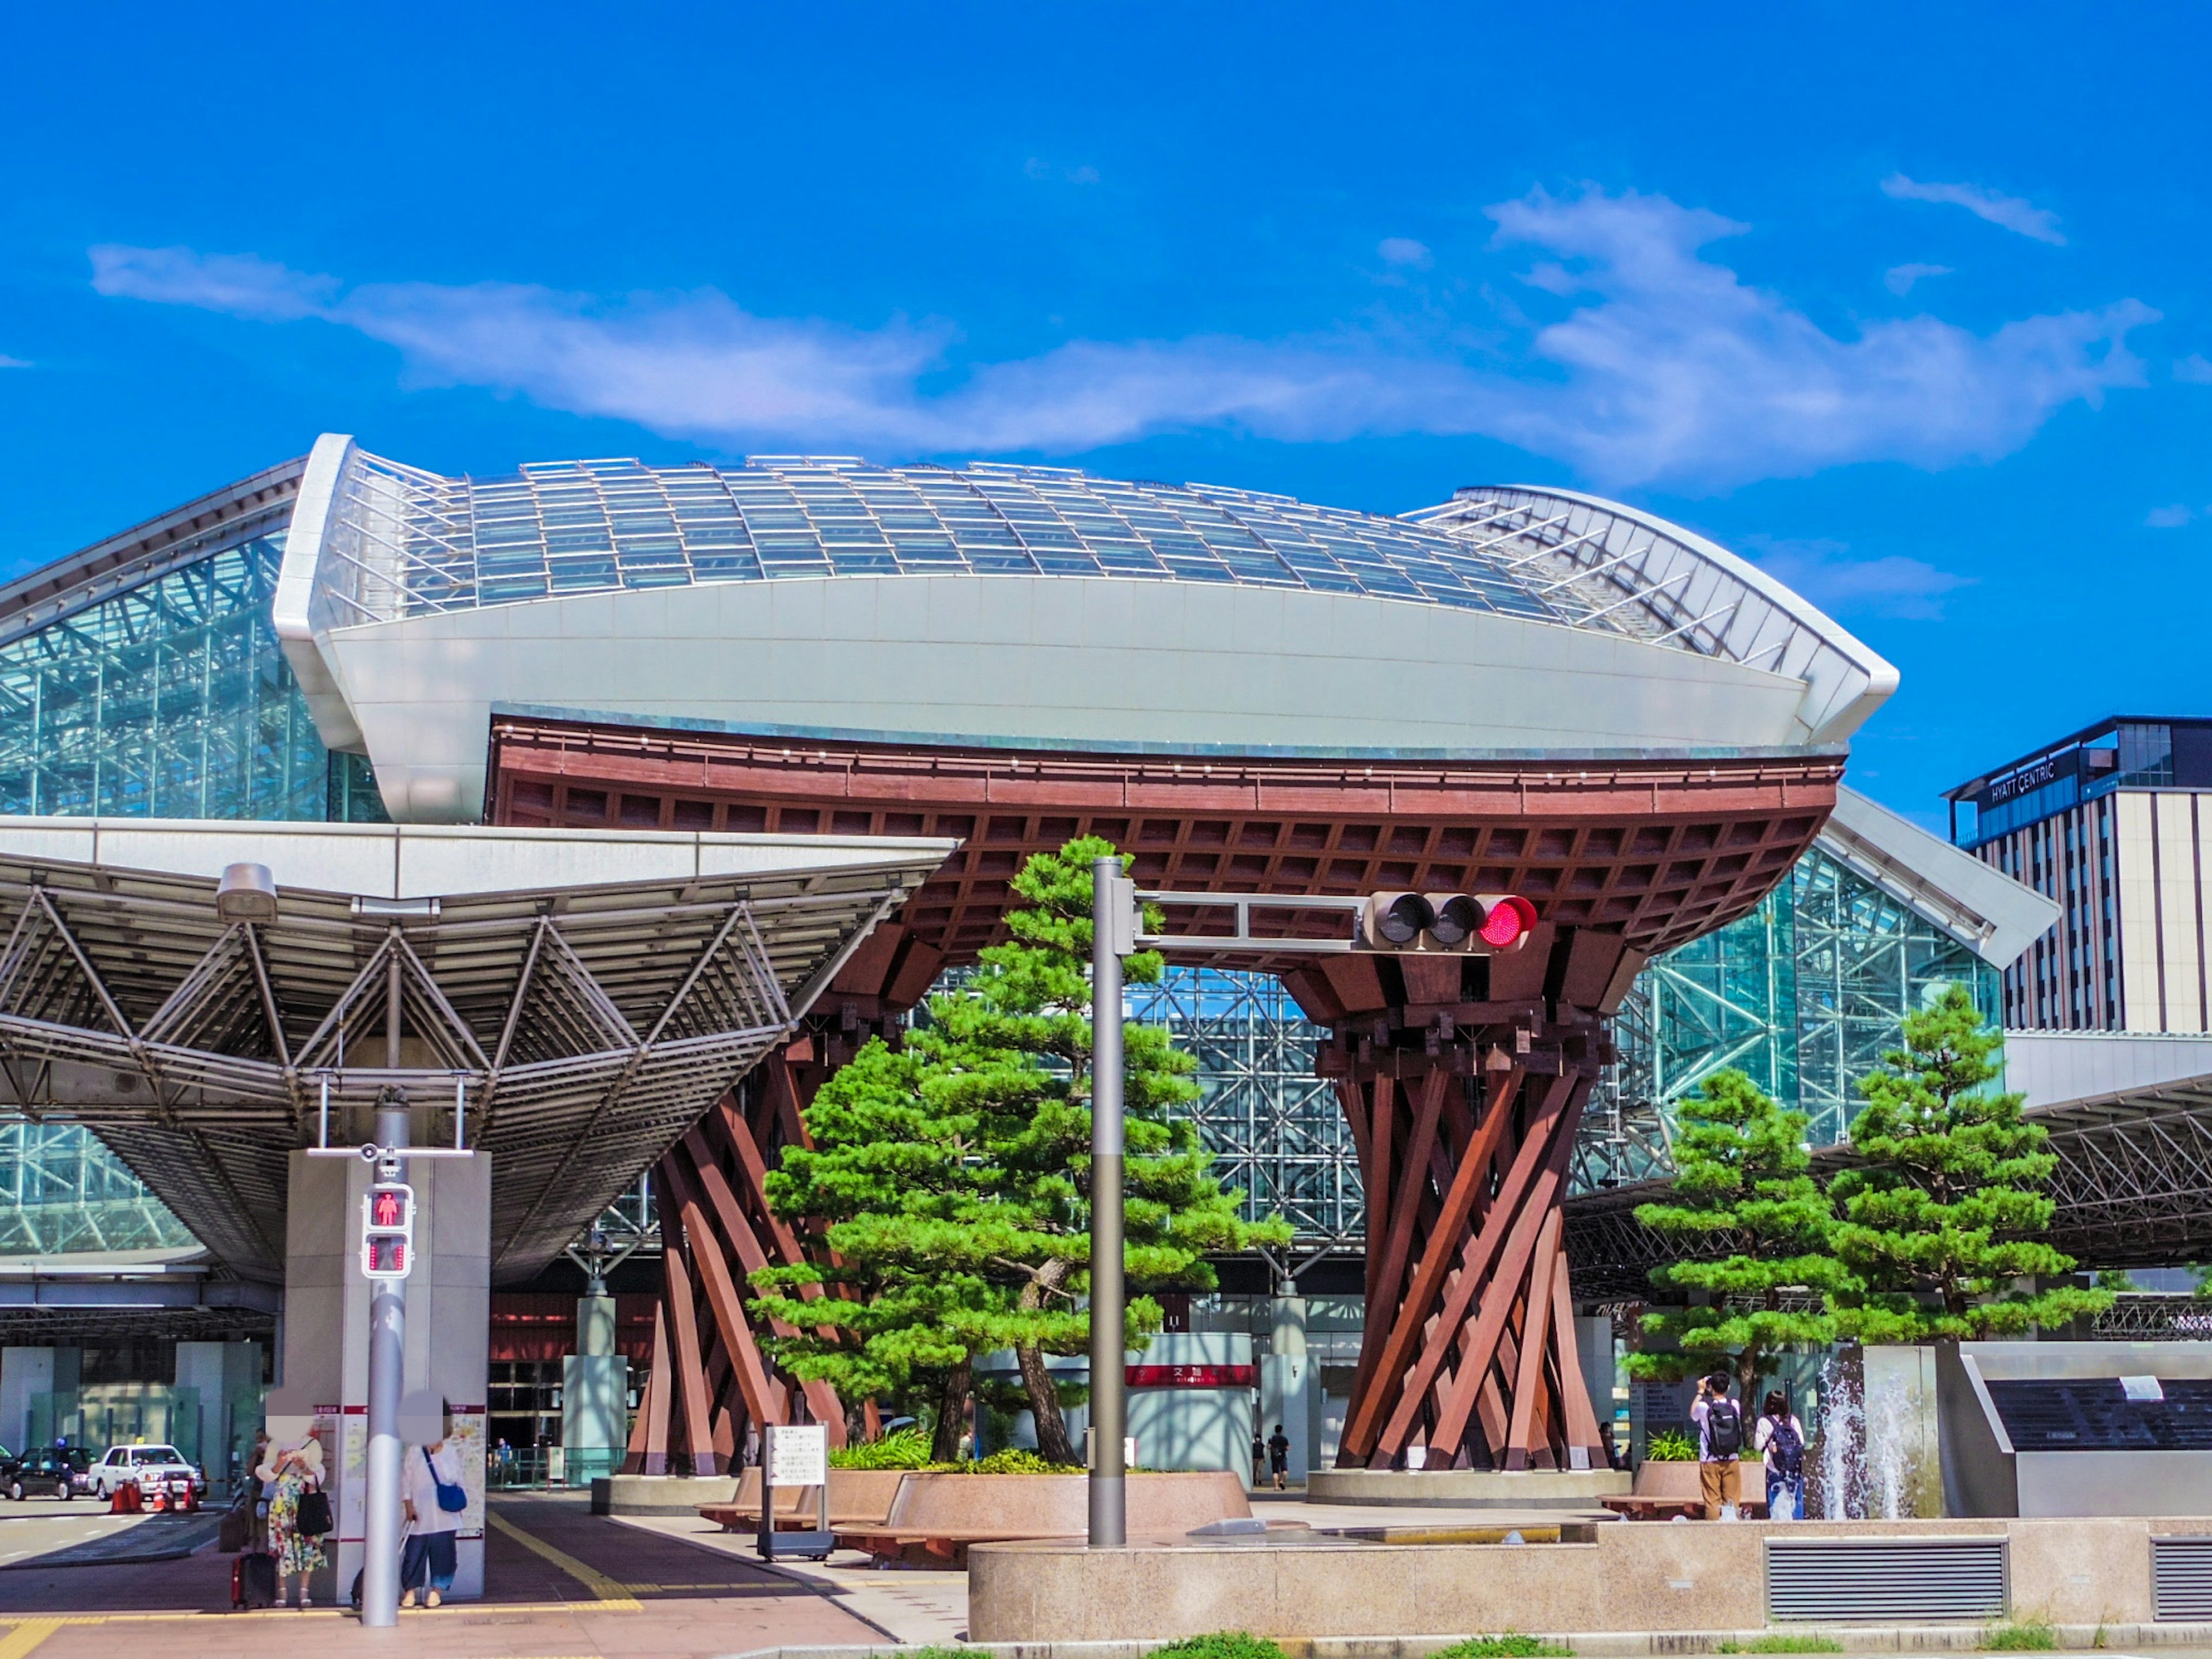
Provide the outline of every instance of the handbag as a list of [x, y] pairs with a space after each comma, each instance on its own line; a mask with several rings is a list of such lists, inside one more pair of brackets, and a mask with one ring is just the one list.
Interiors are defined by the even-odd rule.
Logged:
[[295, 1530], [302, 1536], [319, 1538], [331, 1532], [335, 1525], [328, 1497], [319, 1488], [309, 1488], [301, 1492], [297, 1501]]
[[448, 1484], [441, 1478], [428, 1448], [423, 1447], [422, 1453], [436, 1491], [438, 1504], [441, 1510], [447, 1513], [461, 1513], [468, 1508], [468, 1497], [464, 1486], [458, 1484]]

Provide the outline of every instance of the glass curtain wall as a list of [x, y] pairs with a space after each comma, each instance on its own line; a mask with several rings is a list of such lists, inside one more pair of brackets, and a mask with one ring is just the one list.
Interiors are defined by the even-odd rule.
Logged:
[[189, 818], [323, 819], [327, 814], [331, 764], [274, 632], [270, 607], [282, 556], [281, 536], [247, 541], [78, 611], [0, 647], [0, 812], [13, 815], [145, 816]]
[[1638, 978], [1615, 1024], [1620, 1060], [1593, 1097], [1577, 1160], [1577, 1184], [1584, 1188], [1644, 1180], [1672, 1170], [1671, 1139], [1677, 1103], [1718, 1070], [1735, 1066], [1781, 1103], [1808, 1113], [1814, 1146], [1841, 1141], [1862, 1104], [1856, 1084], [1901, 1042], [1903, 1020], [1951, 982], [1966, 986], [1990, 1019], [1997, 1018], [1997, 972], [1941, 928], [1815, 847], [1793, 869], [1790, 878], [1747, 917], [1653, 962]]
[[[0, 814], [377, 822], [386, 817], [366, 760], [325, 750], [274, 631], [270, 609], [284, 539], [281, 532], [239, 543], [71, 612], [0, 646]], [[0, 1255], [181, 1248], [193, 1242], [185, 1228], [89, 1133], [72, 1124], [0, 1124]]]

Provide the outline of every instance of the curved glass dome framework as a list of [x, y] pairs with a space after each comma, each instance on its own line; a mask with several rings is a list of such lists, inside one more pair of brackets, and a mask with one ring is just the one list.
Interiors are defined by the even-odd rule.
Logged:
[[1518, 574], [1510, 530], [1486, 545], [1390, 519], [1228, 489], [1123, 483], [1060, 469], [991, 465], [885, 468], [845, 458], [750, 458], [744, 469], [653, 468], [627, 459], [526, 465], [512, 477], [451, 480], [362, 454], [338, 500], [335, 530], [352, 532], [362, 545], [331, 586], [338, 602], [331, 626], [616, 589], [834, 575], [994, 574], [1109, 577], [1258, 585], [1422, 601], [1570, 624], [1586, 609]]
[[374, 456], [335, 434], [319, 440], [306, 466], [276, 622], [288, 641], [453, 612], [659, 587], [847, 577], [1065, 577], [1194, 583], [1406, 602], [1604, 635], [1759, 671], [1804, 684], [1802, 741], [1840, 741], [1895, 688], [1895, 670], [1816, 609], [1726, 550], [1632, 507], [1569, 492], [1511, 487], [1462, 489], [1449, 503], [1399, 518], [1312, 505], [1284, 496], [1214, 486], [1118, 482], [1061, 468], [992, 464], [884, 467], [847, 457], [751, 457], [744, 467], [650, 467], [631, 459], [538, 464], [495, 478], [450, 478]]

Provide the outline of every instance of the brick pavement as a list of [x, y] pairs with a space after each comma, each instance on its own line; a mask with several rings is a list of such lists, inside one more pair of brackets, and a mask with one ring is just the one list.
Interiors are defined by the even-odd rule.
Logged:
[[396, 1632], [363, 1630], [351, 1614], [321, 1607], [235, 1614], [228, 1609], [231, 1558], [208, 1551], [177, 1560], [118, 1565], [20, 1569], [0, 1573], [0, 1659], [118, 1659], [118, 1642], [171, 1659], [299, 1659], [305, 1647], [318, 1659], [378, 1652], [432, 1659], [704, 1659], [775, 1645], [881, 1643], [884, 1635], [812, 1588], [723, 1554], [593, 1517], [575, 1500], [503, 1496], [494, 1499], [486, 1553], [490, 1593], [483, 1601], [403, 1613]]

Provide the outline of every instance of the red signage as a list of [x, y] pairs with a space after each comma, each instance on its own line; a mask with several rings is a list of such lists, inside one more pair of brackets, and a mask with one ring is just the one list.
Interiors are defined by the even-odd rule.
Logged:
[[1258, 1386], [1258, 1368], [1249, 1364], [1135, 1364], [1126, 1366], [1126, 1383], [1129, 1388], [1248, 1389]]

